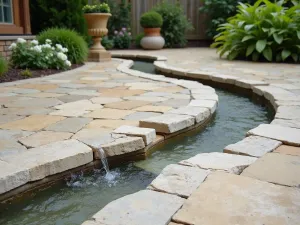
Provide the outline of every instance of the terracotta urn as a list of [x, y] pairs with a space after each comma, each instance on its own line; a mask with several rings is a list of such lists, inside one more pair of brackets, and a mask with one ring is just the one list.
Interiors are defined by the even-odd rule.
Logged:
[[144, 28], [144, 32], [145, 36], [143, 37], [141, 41], [141, 45], [144, 49], [153, 50], [158, 50], [163, 48], [165, 43], [165, 41], [163, 37], [161, 36], [160, 32], [161, 28]]
[[89, 56], [88, 60], [91, 61], [96, 62], [107, 61], [111, 60], [111, 56], [110, 52], [107, 52], [103, 46], [101, 44], [102, 37], [107, 35], [108, 31], [107, 26], [108, 20], [111, 15], [110, 13], [85, 13], [84, 16], [86, 20], [88, 28], [88, 34], [92, 37], [93, 41], [93, 45], [90, 49], [89, 52]]

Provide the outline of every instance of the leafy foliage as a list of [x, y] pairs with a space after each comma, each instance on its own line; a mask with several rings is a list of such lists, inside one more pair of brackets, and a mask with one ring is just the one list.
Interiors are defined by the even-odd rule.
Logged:
[[156, 12], [152, 11], [151, 11], [143, 14], [140, 19], [140, 25], [144, 28], [160, 28], [162, 26], [163, 22], [162, 16]]
[[24, 70], [20, 73], [22, 76], [27, 78], [28, 77], [32, 77], [32, 72], [27, 68], [28, 69]]
[[283, 1], [273, 3], [267, 0], [258, 0], [252, 7], [252, 5], [240, 3], [237, 15], [229, 19], [227, 23], [221, 25], [219, 29], [221, 33], [215, 37], [215, 43], [211, 46], [218, 48], [218, 51], [221, 57], [225, 54], [227, 54], [227, 58], [231, 60], [237, 58], [247, 58], [256, 61], [264, 58], [269, 61], [283, 61], [292, 60], [296, 62], [300, 62], [300, 4], [295, 2], [293, 7], [283, 7]]
[[144, 33], [139, 33], [141, 34], [136, 35], [135, 39], [135, 43], [136, 47], [140, 48], [141, 46], [141, 44], [140, 44], [143, 37], [144, 37]]
[[114, 47], [120, 49], [128, 49], [130, 47], [132, 38], [130, 31], [131, 30], [124, 27], [119, 31], [115, 31], [114, 34], [113, 39], [114, 43]]
[[50, 28], [40, 33], [37, 38], [40, 43], [46, 43], [46, 40], [49, 39], [51, 40], [53, 44], [60, 44], [64, 46], [68, 49], [67, 55], [69, 59], [71, 62], [76, 64], [83, 63], [86, 59], [88, 55], [88, 48], [87, 44], [83, 38], [82, 36], [81, 36], [75, 31], [67, 29], [59, 28]]
[[185, 36], [186, 31], [192, 30], [194, 28], [193, 27], [191, 23], [184, 14], [183, 10], [179, 2], [176, 3], [176, 4], [168, 3], [164, 1], [156, 6], [152, 9], [161, 15], [163, 19], [163, 23], [161, 31], [162, 35], [165, 39], [166, 44], [164, 45], [167, 47], [176, 47], [178, 46], [182, 47], [186, 45], [187, 43]]
[[101, 43], [103, 47], [107, 50], [112, 49], [114, 46], [114, 42], [111, 38], [110, 40], [106, 35], [104, 38], [103, 36]]
[[92, 5], [85, 5], [82, 9], [84, 13], [110, 13], [110, 9], [107, 3], [96, 3]]
[[4, 57], [3, 58], [0, 54], [0, 76], [4, 74], [4, 73], [8, 71], [8, 64]]

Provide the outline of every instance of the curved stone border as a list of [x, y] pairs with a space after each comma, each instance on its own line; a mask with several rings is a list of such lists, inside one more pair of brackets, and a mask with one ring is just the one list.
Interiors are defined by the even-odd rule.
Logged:
[[[285, 156], [284, 154], [300, 155], [300, 150], [286, 146], [282, 151], [277, 147], [283, 144], [300, 146], [300, 132], [299, 127], [300, 111], [299, 106], [300, 100], [291, 93], [278, 87], [270, 86], [265, 82], [240, 79], [234, 76], [212, 73], [205, 71], [192, 71], [168, 66], [165, 62], [166, 58], [162, 57], [128, 54], [115, 54], [114, 57], [143, 58], [153, 60], [157, 59], [154, 63], [157, 70], [168, 76], [193, 79], [237, 87], [248, 90], [265, 99], [271, 104], [276, 112], [275, 119], [271, 124], [262, 124], [247, 133], [248, 137], [238, 143], [225, 147], [224, 153], [203, 153], [182, 161], [177, 165], [169, 165], [162, 172], [149, 186], [150, 192], [144, 192], [146, 201], [142, 204], [152, 204], [142, 210], [128, 208], [125, 215], [116, 215], [115, 211], [123, 210], [124, 199], [132, 205], [138, 204], [137, 196], [141, 195], [141, 191], [114, 201], [98, 212], [92, 219], [83, 224], [100, 224], [104, 221], [109, 221], [109, 225], [118, 225], [130, 219], [130, 224], [144, 224], [143, 216], [148, 215], [156, 215], [160, 212], [157, 203], [162, 205], [172, 212], [166, 213], [164, 218], [157, 216], [151, 219], [158, 225], [173, 224], [170, 220], [180, 223], [189, 224], [212, 223], [212, 212], [215, 208], [210, 208], [211, 199], [205, 196], [211, 189], [224, 188], [234, 193], [235, 197], [239, 198], [239, 193], [235, 194], [239, 188], [246, 188], [241, 183], [248, 183], [254, 189], [262, 190], [261, 188], [270, 190], [262, 198], [265, 203], [276, 211], [282, 208], [286, 210], [290, 207], [298, 207], [294, 204], [277, 206], [278, 198], [272, 193], [286, 193], [286, 198], [291, 199], [297, 196], [298, 191], [270, 185], [253, 179], [245, 178], [245, 176], [286, 186], [297, 186], [300, 182], [299, 178], [295, 179], [294, 176], [299, 176], [300, 157]], [[253, 204], [253, 199], [258, 198], [256, 193], [246, 189], [242, 191], [243, 201], [248, 200], [253, 207], [248, 207], [247, 211], [251, 216], [251, 221], [258, 221], [265, 216], [272, 218], [269, 213], [262, 210], [257, 210], [256, 203]], [[182, 207], [176, 214], [171, 211], [178, 210], [178, 205], [174, 206], [167, 201], [161, 199], [155, 200], [150, 197], [156, 192], [163, 192], [166, 199], [174, 196], [186, 198], [193, 194], [191, 199], [186, 200], [186, 204], [182, 203]], [[222, 203], [225, 207], [223, 212], [219, 210], [216, 216], [223, 215], [218, 224], [224, 222], [222, 218], [228, 216], [228, 200]], [[292, 224], [299, 220], [296, 212], [288, 216], [282, 215], [285, 220]], [[210, 171], [224, 171], [242, 176], [227, 175], [220, 173], [209, 175]], [[219, 195], [225, 198], [229, 196], [222, 195], [221, 190], [212, 191], [213, 196]], [[222, 200], [214, 196], [216, 207], [219, 206]], [[202, 214], [197, 221], [197, 217], [208, 205], [208, 212]], [[273, 169], [277, 169], [281, 176], [269, 173]], [[266, 173], [271, 176], [267, 178], [261, 173], [261, 169], [266, 169]], [[268, 154], [277, 148], [276, 152], [283, 154]], [[204, 196], [197, 201], [199, 194]], [[200, 185], [209, 176], [204, 185]], [[239, 216], [243, 216], [246, 212], [242, 212]], [[236, 216], [236, 210], [234, 210], [234, 216]], [[285, 178], [292, 176], [292, 179]], [[192, 93], [194, 98], [196, 93]], [[297, 175], [292, 173], [297, 171]], [[281, 124], [282, 126], [273, 124]], [[277, 214], [273, 216], [277, 218]], [[158, 79], [171, 79], [163, 78]]]

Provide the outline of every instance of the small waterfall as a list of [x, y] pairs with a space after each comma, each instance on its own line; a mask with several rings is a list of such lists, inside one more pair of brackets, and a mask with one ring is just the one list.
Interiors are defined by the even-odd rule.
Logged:
[[110, 172], [108, 162], [104, 151], [102, 147], [100, 146], [98, 150], [100, 154], [101, 161], [106, 172], [106, 174], [109, 174]]

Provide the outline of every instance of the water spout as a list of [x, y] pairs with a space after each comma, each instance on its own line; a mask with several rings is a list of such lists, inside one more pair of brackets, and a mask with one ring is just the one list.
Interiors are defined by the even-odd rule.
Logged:
[[108, 162], [104, 151], [102, 147], [101, 146], [98, 148], [98, 152], [99, 151], [102, 164], [106, 172], [106, 174], [109, 174], [110, 172]]

